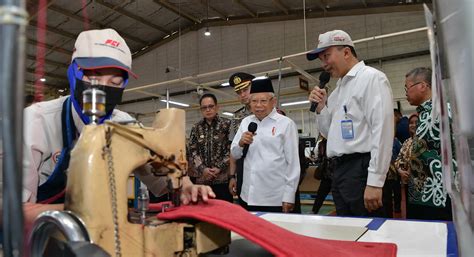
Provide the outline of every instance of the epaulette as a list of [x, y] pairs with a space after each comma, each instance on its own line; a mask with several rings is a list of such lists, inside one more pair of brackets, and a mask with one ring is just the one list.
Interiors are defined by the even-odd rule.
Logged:
[[234, 114], [242, 111], [245, 109], [245, 106], [244, 106], [239, 109], [233, 112]]

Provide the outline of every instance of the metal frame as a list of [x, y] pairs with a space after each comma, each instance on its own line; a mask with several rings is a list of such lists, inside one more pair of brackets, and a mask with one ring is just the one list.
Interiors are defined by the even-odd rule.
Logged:
[[145, 19], [125, 10], [124, 9], [117, 6], [112, 5], [102, 0], [94, 0], [94, 2], [98, 4], [108, 8], [118, 13], [127, 17], [135, 20], [143, 24], [161, 32], [165, 34], [169, 34], [170, 30], [146, 20]]
[[[209, 5], [209, 10], [219, 17], [209, 20], [205, 17], [205, 13], [200, 13], [199, 17], [188, 13], [181, 8], [167, 0], [153, 0], [154, 3], [164, 8], [163, 10], [171, 12], [192, 23], [184, 22], [179, 34], [174, 32], [172, 28], [166, 28], [159, 24], [153, 23], [153, 21], [142, 17], [124, 8], [129, 2], [124, 2], [117, 5], [110, 4], [104, 0], [94, 0], [92, 4], [98, 5], [108, 8], [111, 13], [116, 13], [120, 15], [131, 19], [159, 32], [158, 36], [148, 37], [143, 39], [128, 33], [121, 32], [119, 28], [115, 28], [123, 37], [136, 43], [132, 53], [134, 58], [138, 57], [191, 31], [195, 31], [206, 27], [221, 26], [265, 22], [270, 22], [308, 18], [330, 17], [352, 15], [362, 15], [382, 13], [420, 11], [422, 10], [422, 4], [390, 4], [368, 5], [366, 0], [361, 0], [360, 4], [361, 8], [326, 8], [324, 0], [318, 0], [310, 4], [314, 6], [306, 6], [306, 10], [300, 9], [296, 10], [285, 5], [282, 0], [272, 0], [272, 5], [277, 8], [269, 8], [273, 11], [263, 13], [259, 13], [252, 9], [248, 5], [252, 1], [244, 0], [237, 0], [232, 2], [236, 7], [245, 10], [248, 14], [238, 16], [218, 10], [215, 6]], [[80, 15], [61, 7], [56, 0], [49, 0], [46, 8], [62, 15], [75, 21], [83, 21], [84, 18]], [[26, 41], [31, 45], [35, 45], [39, 44], [49, 50], [68, 55], [67, 61], [72, 52], [58, 45], [47, 44], [49, 42], [39, 42], [31, 38]], [[59, 44], [67, 44], [78, 36], [61, 28], [48, 25], [46, 29], [50, 32], [66, 38], [68, 40]], [[30, 16], [29, 20], [31, 27], [35, 27], [38, 23], [34, 20], [37, 15], [37, 1], [33, 0], [27, 0], [29, 4]], [[109, 24], [105, 24], [98, 21], [90, 20], [90, 24], [92, 28], [100, 28], [109, 27]], [[62, 67], [57, 61], [46, 60], [46, 64]], [[201, 7], [207, 7], [207, 0], [200, 0], [196, 2]], [[57, 78], [59, 75], [49, 73], [50, 76]], [[33, 60], [30, 53], [28, 59]], [[115, 19], [121, 19], [118, 15]], [[68, 61], [63, 64], [67, 65]]]
[[[48, 9], [61, 14], [65, 16], [80, 22], [84, 22], [84, 17], [80, 16], [69, 11], [57, 5], [51, 4]], [[125, 38], [126, 38], [130, 39], [135, 42], [145, 45], [150, 43], [146, 41], [134, 36], [124, 32], [118, 32]], [[107, 28], [108, 26], [99, 22], [91, 20], [89, 20], [90, 24], [92, 28], [98, 28], [102, 29], [103, 28]]]
[[252, 9], [248, 7], [248, 5], [243, 2], [241, 1], [243, 0], [235, 0], [234, 2], [238, 4], [243, 9], [251, 16], [254, 18], [257, 18], [258, 14], [252, 10]]
[[[289, 59], [307, 54], [307, 53], [311, 51], [305, 51], [299, 53], [278, 57], [273, 58], [261, 61], [238, 66], [223, 69], [189, 76], [151, 84], [126, 89], [125, 92], [130, 92], [147, 89], [159, 86], [176, 84], [176, 83], [200, 79], [210, 76], [216, 75], [224, 73], [228, 73], [239, 70], [242, 70], [253, 67], [257, 67], [266, 64], [275, 63], [281, 60], [286, 61], [296, 70], [304, 76], [308, 78], [313, 81], [319, 81], [301, 68], [291, 62], [287, 61]], [[426, 27], [419, 28], [408, 30], [398, 32], [375, 36], [354, 40], [354, 44], [366, 42], [396, 36], [419, 32], [428, 30]]]
[[191, 22], [196, 24], [200, 24], [201, 23], [203, 19], [200, 19], [184, 12], [174, 5], [165, 0], [153, 0], [153, 2], [163, 7], [181, 17], [186, 19]]
[[289, 14], [289, 10], [288, 7], [285, 6], [281, 1], [282, 0], [272, 0], [272, 1], [276, 7], [286, 14], [287, 15]]

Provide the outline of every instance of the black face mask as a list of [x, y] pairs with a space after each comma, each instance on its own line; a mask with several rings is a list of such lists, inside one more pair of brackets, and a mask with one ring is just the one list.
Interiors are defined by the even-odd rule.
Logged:
[[[112, 86], [97, 85], [98, 89], [104, 91], [106, 95], [106, 105], [105, 107], [107, 115], [112, 112], [116, 105], [121, 103], [124, 88], [110, 87]], [[83, 109], [83, 91], [91, 87], [91, 83], [76, 79], [75, 91], [74, 92], [74, 97], [81, 107]]]

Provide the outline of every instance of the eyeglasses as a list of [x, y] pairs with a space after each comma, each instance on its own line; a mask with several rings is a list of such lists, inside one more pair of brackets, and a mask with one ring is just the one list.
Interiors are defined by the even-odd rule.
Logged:
[[421, 81], [416, 83], [415, 83], [410, 86], [406, 86], [405, 84], [405, 92], [406, 92], [410, 91], [408, 90], [415, 86], [421, 83], [423, 83], [423, 81]]
[[210, 110], [214, 109], [215, 107], [215, 105], [209, 105], [205, 106], [201, 106], [200, 109], [201, 111], [205, 111], [209, 109]]
[[253, 99], [249, 102], [253, 105], [261, 104], [262, 105], [266, 105], [274, 98], [272, 97], [268, 99]]

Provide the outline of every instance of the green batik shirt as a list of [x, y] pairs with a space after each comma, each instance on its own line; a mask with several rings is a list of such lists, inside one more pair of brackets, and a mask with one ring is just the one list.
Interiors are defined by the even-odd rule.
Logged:
[[[447, 194], [443, 187], [442, 159], [441, 154], [440, 125], [439, 118], [432, 124], [432, 101], [428, 100], [416, 108], [419, 115], [419, 119], [417, 125], [416, 133], [413, 139], [410, 164], [411, 174], [408, 184], [408, 202], [411, 204], [416, 204], [442, 208], [446, 207]], [[454, 159], [453, 161], [454, 170], [456, 170]]]

